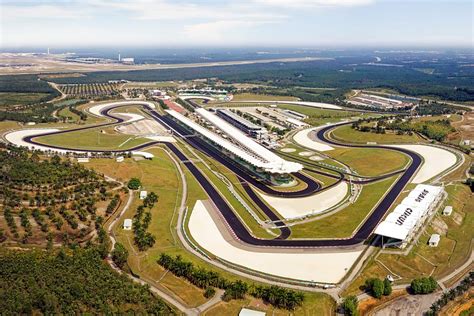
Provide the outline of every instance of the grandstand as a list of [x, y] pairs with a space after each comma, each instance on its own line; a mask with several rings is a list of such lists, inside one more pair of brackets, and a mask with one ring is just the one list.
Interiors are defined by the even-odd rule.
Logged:
[[410, 193], [378, 226], [375, 231], [375, 234], [382, 236], [382, 243], [383, 247], [393, 246], [403, 248], [407, 245], [428, 217], [433, 213], [443, 196], [444, 190], [442, 187], [426, 185], [420, 184], [413, 190]]
[[183, 125], [192, 130], [209, 143], [220, 150], [227, 156], [245, 167], [253, 173], [276, 184], [284, 183], [292, 180], [289, 174], [302, 170], [303, 166], [301, 164], [285, 160], [245, 135], [243, 132], [220, 118], [216, 115], [202, 108], [196, 110], [196, 113], [209, 122], [229, 137], [232, 141], [224, 138], [175, 111], [169, 110], [165, 111]]

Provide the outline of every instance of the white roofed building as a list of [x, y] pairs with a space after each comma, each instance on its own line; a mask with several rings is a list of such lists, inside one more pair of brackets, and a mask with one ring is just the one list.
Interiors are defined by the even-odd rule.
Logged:
[[131, 230], [132, 228], [132, 219], [125, 219], [123, 225], [123, 229], [126, 230]]
[[444, 189], [438, 186], [422, 185], [418, 185], [415, 189], [411, 191], [407, 197], [376, 227], [375, 234], [382, 236], [382, 242], [383, 246], [397, 246], [403, 249], [411, 239], [412, 240], [416, 233], [429, 216], [433, 213], [443, 196]]
[[438, 234], [432, 234], [428, 242], [428, 245], [431, 247], [437, 247], [440, 241], [440, 235]]

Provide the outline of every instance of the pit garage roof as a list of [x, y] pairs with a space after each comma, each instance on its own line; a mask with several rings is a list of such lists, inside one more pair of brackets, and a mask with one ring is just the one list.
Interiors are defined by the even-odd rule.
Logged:
[[267, 169], [272, 169], [271, 173], [288, 173], [297, 172], [303, 169], [302, 165], [298, 163], [287, 161], [283, 159], [274, 153], [250, 138], [237, 128], [214, 114], [202, 108], [195, 110], [198, 114], [215, 126], [241, 145], [256, 155], [261, 159], [267, 161], [268, 165]]
[[443, 189], [440, 187], [425, 185], [418, 185], [403, 201], [402, 203], [395, 208], [393, 212], [388, 215], [385, 220], [380, 223], [375, 230], [375, 234], [391, 238], [402, 240], [406, 240], [417, 225], [429, 210], [436, 199], [436, 197], [440, 195]]
[[[223, 138], [175, 111], [171, 110], [166, 110], [166, 112], [181, 122], [208, 139], [244, 160], [248, 163], [258, 168], [261, 168], [267, 172], [280, 174], [291, 173], [300, 171], [303, 167], [302, 164], [286, 161], [252, 140], [237, 129], [215, 115], [205, 110], [203, 117], [208, 113], [212, 119], [218, 118], [217, 119], [227, 124], [227, 126], [219, 129], [231, 127], [232, 131], [228, 128], [226, 134], [231, 133], [235, 134], [231, 138], [237, 137], [240, 144], [241, 144], [251, 152], [246, 151]], [[198, 108], [199, 114], [203, 113]], [[238, 132], [239, 136], [235, 136]], [[247, 143], [253, 143], [250, 145]]]

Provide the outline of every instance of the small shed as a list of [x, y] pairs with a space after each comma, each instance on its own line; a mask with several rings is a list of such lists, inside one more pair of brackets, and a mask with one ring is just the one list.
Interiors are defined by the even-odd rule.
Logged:
[[89, 158], [85, 157], [79, 157], [78, 159], [77, 157], [77, 162], [80, 163], [87, 163], [89, 162]]
[[258, 311], [246, 308], [242, 308], [240, 312], [239, 311], [239, 316], [264, 316], [267, 314], [264, 312]]
[[117, 156], [116, 158], [116, 162], [123, 162], [124, 161], [124, 157], [122, 156]]
[[437, 247], [439, 243], [440, 239], [440, 235], [438, 234], [432, 234], [428, 242], [428, 245], [431, 247]]
[[452, 206], [446, 206], [442, 212], [443, 215], [445, 216], [449, 216], [451, 215], [453, 210]]
[[147, 196], [147, 191], [140, 191], [139, 198], [142, 200], [146, 198]]
[[126, 219], [124, 220], [123, 229], [126, 230], [131, 230], [132, 228], [132, 220], [130, 219]]

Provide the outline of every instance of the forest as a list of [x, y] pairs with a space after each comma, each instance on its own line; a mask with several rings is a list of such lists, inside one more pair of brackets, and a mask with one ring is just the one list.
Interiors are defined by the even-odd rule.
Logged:
[[[155, 81], [180, 80], [188, 80], [202, 78], [219, 78], [231, 84], [238, 82], [250, 82], [271, 85], [279, 88], [294, 87], [315, 87], [336, 88], [344, 90], [375, 87], [393, 89], [405, 94], [415, 96], [433, 96], [452, 101], [465, 101], [474, 100], [474, 93], [471, 88], [474, 84], [474, 75], [466, 70], [460, 69], [457, 64], [452, 62], [440, 65], [440, 69], [433, 74], [427, 74], [414, 68], [417, 64], [412, 67], [406, 66], [400, 62], [400, 67], [379, 67], [368, 64], [371, 58], [365, 57], [340, 57], [333, 60], [258, 64], [172, 69], [147, 70], [120, 72], [92, 72], [83, 77], [69, 78], [55, 78], [50, 80], [61, 84], [106, 82], [110, 80]], [[431, 67], [438, 67], [434, 63]]]
[[30, 314], [123, 314], [139, 314], [174, 315], [174, 311], [160, 299], [154, 296], [147, 287], [135, 283], [127, 277], [112, 270], [103, 259], [100, 251], [95, 247], [91, 246], [87, 248], [77, 248], [73, 250], [63, 248], [58, 251], [51, 251], [47, 252], [35, 250], [25, 251], [13, 251], [1, 250], [0, 255], [0, 307], [1, 313], [7, 315]]

